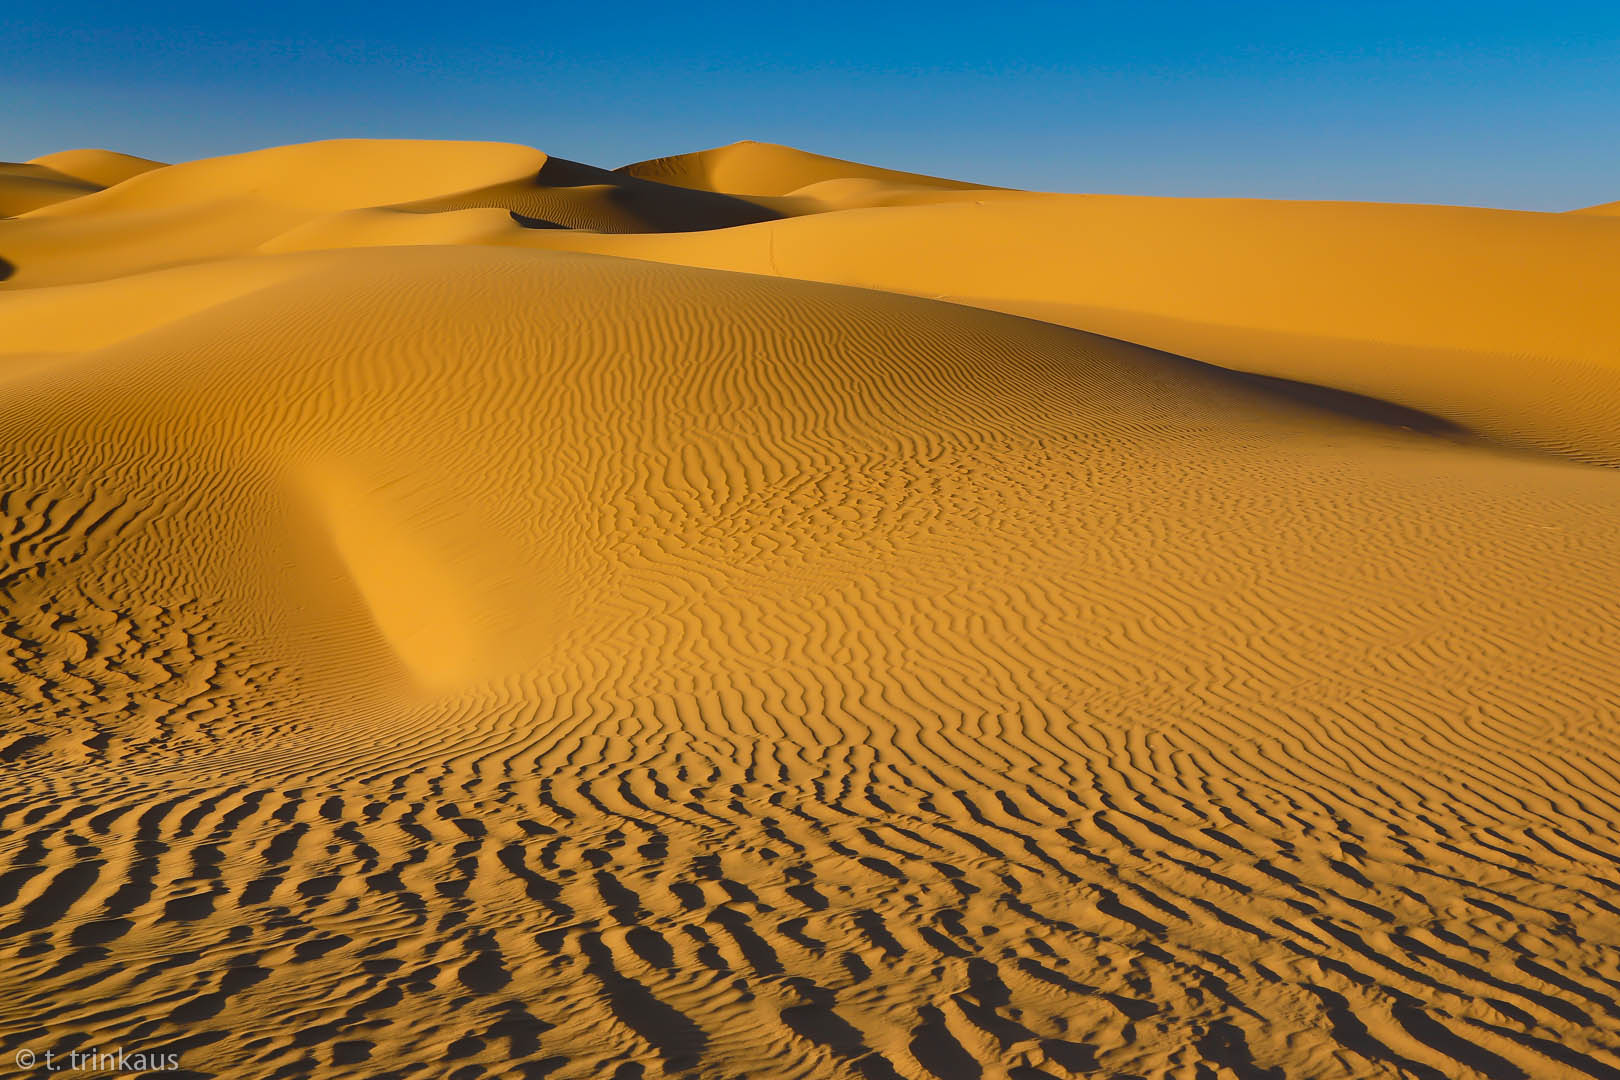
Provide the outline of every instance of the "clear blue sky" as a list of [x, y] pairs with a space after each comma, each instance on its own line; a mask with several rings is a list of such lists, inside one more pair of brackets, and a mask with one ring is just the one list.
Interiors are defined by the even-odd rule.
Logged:
[[1558, 209], [1620, 199], [1620, 3], [1243, 2], [985, 2], [632, 3], [342, 3], [90, 2], [0, 4], [0, 157], [16, 160], [87, 144], [174, 160], [334, 136], [506, 139], [604, 166], [748, 138], [788, 143], [829, 154], [989, 183], [1053, 190], [1411, 201]]

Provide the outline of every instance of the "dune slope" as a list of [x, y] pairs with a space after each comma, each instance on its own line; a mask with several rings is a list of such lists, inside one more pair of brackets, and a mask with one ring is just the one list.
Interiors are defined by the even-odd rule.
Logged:
[[620, 167], [620, 173], [685, 188], [747, 196], [786, 196], [816, 183], [844, 180], [856, 180], [946, 191], [975, 190], [985, 186], [919, 174], [875, 167], [775, 144], [746, 140], [713, 149], [647, 160]]
[[1569, 212], [1575, 214], [1604, 215], [1620, 215], [1620, 201], [1580, 208]]
[[[405, 231], [427, 230], [408, 242], [444, 242], [439, 212], [491, 209], [502, 223], [532, 229], [577, 228], [610, 232], [720, 228], [780, 217], [777, 211], [726, 195], [668, 186], [550, 157], [532, 148], [498, 143], [437, 144], [402, 140], [331, 140], [188, 162], [142, 172], [102, 192], [65, 176], [61, 181], [84, 186], [85, 198], [25, 207], [35, 212], [0, 226], [0, 255], [17, 269], [11, 287], [72, 284], [285, 247], [367, 246]], [[43, 165], [11, 167], [49, 172]]]
[[824, 214], [710, 235], [606, 238], [570, 234], [519, 238], [515, 242], [854, 285], [950, 300], [1084, 328], [1231, 368], [1312, 383], [1392, 401], [1498, 439], [1609, 464], [1620, 463], [1620, 368], [1610, 344], [1620, 329], [1612, 298], [1620, 289], [1620, 221], [1606, 217], [1418, 206], [1047, 195], [1003, 196], [970, 202], [890, 207]]
[[[845, 211], [674, 238], [523, 227], [502, 206], [456, 205], [455, 193], [529, 182], [546, 162], [485, 145], [388, 148], [374, 166], [455, 158], [385, 183], [344, 162], [351, 189], [264, 194], [273, 221], [247, 228], [235, 163], [191, 197], [155, 184], [173, 165], [79, 200], [104, 236], [39, 271], [24, 254], [0, 302], [0, 685], [0, 1043], [5, 1053], [116, 1046], [174, 1053], [193, 1074], [602, 1077], [1613, 1076], [1620, 1072], [1619, 493], [1617, 474], [1356, 393], [1249, 375], [1045, 320], [879, 289], [801, 280], [807, 261], [759, 274], [678, 264], [820, 223], [908, 220], [917, 207]], [[111, 235], [173, 198], [174, 221], [226, 221], [176, 266]], [[629, 246], [630, 258], [544, 247], [546, 240]], [[868, 250], [874, 276], [903, 261], [881, 240]], [[80, 229], [65, 205], [28, 221]]]
[[15, 216], [49, 205], [100, 190], [99, 186], [33, 163], [0, 163], [0, 218]]
[[31, 164], [48, 167], [60, 173], [106, 188], [140, 174], [164, 167], [164, 162], [101, 149], [75, 149], [49, 154], [33, 159]]
[[43, 207], [100, 191], [140, 173], [161, 167], [163, 163], [102, 150], [74, 150], [51, 154], [23, 163], [0, 162], [0, 218], [17, 216]]

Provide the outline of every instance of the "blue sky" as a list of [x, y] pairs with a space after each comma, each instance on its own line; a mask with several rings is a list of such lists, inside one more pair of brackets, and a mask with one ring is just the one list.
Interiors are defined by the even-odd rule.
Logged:
[[1363, 199], [1557, 209], [1620, 199], [1620, 3], [1144, 2], [861, 4], [830, 0], [794, 4], [456, 3], [104, 3], [4, 5], [0, 24], [0, 157], [16, 160], [87, 144], [174, 160], [337, 136], [503, 139], [605, 166], [752, 137], [911, 170], [1035, 189], [1161, 194]]

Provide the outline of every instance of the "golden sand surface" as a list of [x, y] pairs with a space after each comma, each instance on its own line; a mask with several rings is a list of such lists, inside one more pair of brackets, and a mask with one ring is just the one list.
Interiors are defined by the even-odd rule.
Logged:
[[0, 168], [0, 1059], [112, 1049], [176, 1055], [181, 1074], [227, 1077], [888, 1078], [1620, 1077], [1620, 217], [1443, 207], [1062, 195], [990, 189], [749, 142], [605, 171], [508, 144], [341, 140], [176, 164], [81, 150]]

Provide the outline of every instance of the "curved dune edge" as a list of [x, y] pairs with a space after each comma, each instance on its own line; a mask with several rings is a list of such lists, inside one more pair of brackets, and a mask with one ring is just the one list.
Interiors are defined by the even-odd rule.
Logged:
[[745, 140], [717, 148], [637, 162], [615, 170], [631, 176], [678, 187], [743, 196], [768, 197], [792, 196], [815, 184], [845, 182], [942, 191], [985, 190], [985, 186], [920, 174], [875, 167], [770, 143]]
[[[394, 146], [331, 191], [247, 197], [250, 163], [213, 164], [219, 189], [162, 169], [2, 226], [20, 270], [0, 297], [0, 710], [0, 1050], [139, 1045], [203, 1074], [906, 1077], [1248, 1076], [1603, 1077], [1620, 1070], [1617, 544], [1615, 471], [1497, 447], [1513, 439], [1595, 460], [1605, 368], [1580, 348], [1599, 320], [1533, 333], [1514, 319], [1598, 317], [1606, 263], [1581, 223], [1341, 208], [1364, 247], [1334, 233], [1327, 209], [1210, 206], [1210, 239], [1097, 269], [1071, 256], [1080, 235], [1106, 254], [1107, 222], [1160, 220], [1176, 207], [1007, 193], [962, 203], [847, 210], [676, 236], [525, 227], [506, 206], [452, 206], [463, 192], [534, 192], [539, 153], [488, 143], [454, 163], [378, 180], [382, 164], [425, 163], [429, 147]], [[1521, 389], [1469, 424], [1409, 404], [1485, 356], [1487, 342], [1590, 364], [1557, 388], [1520, 354]], [[1477, 237], [1455, 296], [1395, 306], [1389, 290], [1451, 266], [1443, 253], [1365, 281], [1372, 255], [1442, 235], [1433, 218]], [[1074, 273], [1054, 281], [1057, 255], [1024, 268], [982, 220], [1040, 222]], [[1519, 278], [1545, 290], [1513, 301], [1492, 233], [1573, 265]], [[1255, 377], [1116, 339], [1147, 335], [1264, 358]], [[1150, 294], [1205, 261], [1229, 268], [1214, 322], [1196, 292]], [[1337, 274], [1327, 257], [1284, 242], [1302, 217], [1342, 250]], [[5, 230], [33, 236], [63, 284], [43, 285]], [[1291, 224], [1237, 249], [1222, 215]], [[273, 160], [287, 185], [328, 168], [319, 150]], [[944, 219], [964, 239], [929, 247], [917, 230]], [[1334, 294], [1373, 328], [1343, 337]], [[875, 236], [860, 267], [843, 251], [860, 227]], [[1284, 248], [1297, 273], [1261, 277]]]
[[1600, 464], [1620, 463], [1620, 375], [1608, 344], [1618, 329], [1611, 299], [1620, 289], [1620, 227], [1603, 215], [1540, 214], [1447, 207], [1048, 195], [1001, 191], [863, 166], [768, 144], [744, 143], [605, 172], [508, 144], [347, 140], [282, 148], [158, 169], [101, 193], [44, 208], [0, 231], [0, 250], [16, 288], [87, 281], [245, 253], [468, 242], [572, 250], [857, 286], [976, 305], [1090, 330], [1238, 370], [1327, 386], [1424, 412], [1508, 445], [1541, 449]]
[[86, 148], [55, 152], [31, 160], [30, 164], [47, 167], [65, 175], [105, 188], [110, 187], [141, 174], [165, 167], [165, 162], [107, 150]]
[[1620, 227], [1606, 218], [1439, 207], [1050, 195], [827, 214], [710, 235], [609, 238], [574, 234], [506, 237], [511, 242], [854, 285], [976, 305], [1090, 330], [1231, 368], [1330, 386], [1428, 412], [1493, 438], [1608, 464], [1620, 463], [1620, 371], [1609, 343], [1620, 328], [1610, 300], [1620, 288]]
[[76, 178], [46, 167], [30, 163], [0, 163], [0, 219], [16, 216], [56, 203], [79, 197], [100, 190], [100, 186]]
[[140, 173], [162, 167], [163, 163], [102, 150], [67, 150], [21, 163], [0, 162], [0, 218], [17, 216], [51, 205], [103, 190]]

